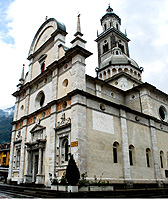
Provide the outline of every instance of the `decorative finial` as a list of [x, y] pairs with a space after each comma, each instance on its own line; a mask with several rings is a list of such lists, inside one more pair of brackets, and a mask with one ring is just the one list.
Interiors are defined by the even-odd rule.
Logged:
[[23, 64], [23, 67], [21, 76], [21, 80], [24, 79], [24, 70], [25, 64]]
[[125, 28], [125, 34], [127, 37], [127, 33]]
[[19, 80], [21, 85], [22, 84], [24, 83], [24, 69], [25, 65], [23, 63], [22, 73], [21, 74], [21, 78]]
[[109, 2], [107, 10], [105, 11], [110, 13], [113, 12], [113, 9], [110, 7], [110, 3]]
[[77, 18], [78, 16], [77, 25], [77, 32], [78, 32], [82, 33], [81, 32], [80, 19], [80, 15], [78, 11], [78, 14]]
[[80, 14], [79, 11], [77, 16], [79, 19], [80, 15]]
[[48, 16], [47, 17], [46, 15], [45, 20], [48, 20]]

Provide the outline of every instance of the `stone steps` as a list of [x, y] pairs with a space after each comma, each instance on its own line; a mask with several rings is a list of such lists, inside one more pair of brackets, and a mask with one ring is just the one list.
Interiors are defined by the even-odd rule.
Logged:
[[5, 193], [6, 192], [12, 195], [12, 193], [14, 197], [23, 198], [23, 195], [26, 199], [26, 197], [30, 197], [49, 198], [55, 198], [59, 197], [63, 198], [67, 197], [68, 198], [81, 198], [85, 197], [92, 198], [96, 198], [94, 197], [100, 198], [104, 197], [105, 198], [115, 198], [113, 197], [119, 198], [123, 197], [124, 198], [151, 197], [168, 197], [168, 189], [166, 188], [158, 188], [138, 189], [118, 189], [114, 191], [98, 192], [86, 192], [70, 193], [52, 190], [49, 188], [44, 188], [20, 186], [19, 185], [15, 186], [12, 185], [0, 184], [0, 191], [4, 192]]

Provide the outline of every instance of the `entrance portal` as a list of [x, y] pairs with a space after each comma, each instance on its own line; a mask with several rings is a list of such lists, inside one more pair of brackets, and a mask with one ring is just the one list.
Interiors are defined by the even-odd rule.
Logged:
[[36, 182], [36, 178], [38, 173], [38, 166], [39, 156], [38, 152], [37, 152], [33, 154], [33, 160], [32, 169], [33, 173], [32, 171], [33, 177], [32, 182], [36, 183], [34, 182]]

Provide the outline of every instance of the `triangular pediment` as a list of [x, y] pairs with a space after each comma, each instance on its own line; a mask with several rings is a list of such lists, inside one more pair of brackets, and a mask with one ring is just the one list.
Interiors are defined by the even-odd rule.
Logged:
[[34, 133], [35, 132], [40, 131], [46, 128], [46, 127], [43, 126], [39, 124], [36, 124], [30, 131], [30, 133]]

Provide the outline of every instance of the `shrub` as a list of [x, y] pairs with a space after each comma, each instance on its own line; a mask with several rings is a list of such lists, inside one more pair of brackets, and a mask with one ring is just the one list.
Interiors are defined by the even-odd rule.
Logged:
[[80, 185], [83, 186], [87, 185], [88, 183], [86, 179], [87, 175], [87, 172], [81, 174], [81, 178], [79, 182]]
[[52, 185], [58, 185], [59, 184], [57, 179], [55, 175], [53, 179], [52, 176], [52, 175], [53, 174], [49, 173], [49, 177]]
[[80, 173], [75, 161], [72, 154], [71, 156], [70, 154], [70, 160], [69, 158], [68, 165], [66, 171], [66, 178], [69, 184], [73, 186], [75, 186], [79, 181], [80, 177]]
[[63, 185], [67, 185], [66, 173], [64, 172], [60, 180], [60, 183], [58, 184]]

